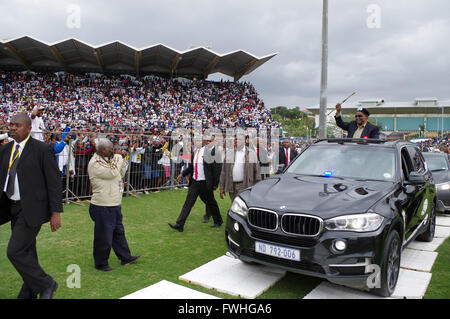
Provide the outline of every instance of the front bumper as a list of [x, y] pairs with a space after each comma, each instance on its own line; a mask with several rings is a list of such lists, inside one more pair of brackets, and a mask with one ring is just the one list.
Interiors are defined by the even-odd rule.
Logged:
[[[323, 278], [335, 283], [355, 287], [367, 287], [367, 281], [373, 270], [371, 265], [380, 263], [387, 231], [386, 220], [377, 231], [366, 233], [328, 231], [324, 230], [316, 237], [311, 238], [288, 235], [279, 230], [273, 232], [258, 230], [249, 225], [241, 216], [229, 211], [227, 219], [225, 234], [227, 247], [230, 253], [244, 262], [253, 262], [283, 269], [287, 271]], [[300, 261], [294, 261], [262, 254], [255, 251], [255, 241], [263, 242], [279, 246], [300, 250]], [[345, 240], [347, 247], [344, 252], [338, 252], [332, 247], [336, 239]], [[238, 230], [235, 229], [235, 223], [238, 223]]]

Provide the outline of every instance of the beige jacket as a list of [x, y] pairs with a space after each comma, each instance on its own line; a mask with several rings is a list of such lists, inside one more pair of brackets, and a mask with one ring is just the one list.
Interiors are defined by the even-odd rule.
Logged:
[[[261, 180], [261, 174], [260, 167], [257, 156], [255, 151], [250, 149], [246, 146], [244, 169], [244, 176], [243, 185], [242, 185], [244, 189], [252, 186]], [[222, 168], [219, 185], [221, 190], [228, 192], [234, 192], [233, 181], [233, 171], [235, 154], [234, 150], [229, 150], [225, 158], [225, 161]], [[232, 163], [229, 162], [231, 158]]]
[[115, 154], [112, 160], [108, 162], [96, 153], [95, 152], [88, 165], [88, 173], [92, 188], [93, 194], [91, 200], [92, 204], [100, 206], [117, 206], [121, 205], [123, 190], [123, 183], [122, 179], [126, 172], [127, 164], [127, 160], [123, 159], [121, 155]]

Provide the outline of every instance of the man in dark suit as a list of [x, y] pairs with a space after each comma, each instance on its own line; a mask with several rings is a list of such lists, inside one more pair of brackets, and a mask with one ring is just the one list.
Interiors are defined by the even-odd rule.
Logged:
[[193, 142], [198, 145], [191, 157], [191, 163], [189, 163], [188, 168], [181, 173], [177, 178], [179, 183], [183, 177], [190, 175], [188, 193], [186, 199], [179, 216], [175, 224], [168, 223], [170, 227], [181, 232], [184, 230], [184, 225], [188, 216], [199, 195], [206, 204], [206, 210], [213, 218], [214, 224], [211, 228], [220, 227], [223, 222], [217, 202], [214, 197], [214, 191], [218, 188], [221, 170], [221, 166], [217, 165], [217, 161], [214, 160], [216, 156], [215, 152], [216, 148], [207, 147], [212, 141], [211, 137], [204, 138], [203, 141], [205, 145], [201, 148], [201, 137], [196, 137]]
[[50, 221], [51, 230], [56, 231], [61, 225], [60, 213], [63, 212], [62, 203], [62, 188], [60, 174], [52, 148], [46, 144], [30, 137], [31, 129], [31, 119], [25, 114], [17, 114], [10, 121], [10, 136], [15, 140], [0, 148], [0, 184], [2, 192], [0, 202], [0, 225], [11, 220], [11, 235], [7, 250], [7, 256], [22, 278], [24, 283], [18, 297], [25, 299], [36, 298], [39, 293], [41, 299], [51, 299], [58, 286], [56, 282], [40, 267], [36, 250], [36, 238], [43, 223]]
[[284, 165], [284, 167], [286, 167], [290, 164], [292, 160], [294, 160], [298, 153], [294, 147], [292, 147], [291, 142], [287, 139], [286, 139], [282, 141], [282, 146], [279, 150], [279, 159], [278, 164], [280, 165]]
[[361, 107], [357, 109], [355, 116], [355, 120], [350, 122], [343, 122], [341, 114], [341, 104], [338, 103], [336, 106], [336, 113], [335, 118], [337, 126], [344, 130], [348, 132], [347, 136], [350, 138], [370, 138], [379, 139], [379, 128], [367, 121], [369, 116], [370, 116], [370, 112], [366, 109]]

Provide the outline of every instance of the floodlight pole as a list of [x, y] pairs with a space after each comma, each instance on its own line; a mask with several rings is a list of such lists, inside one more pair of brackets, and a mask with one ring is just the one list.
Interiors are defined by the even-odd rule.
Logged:
[[327, 137], [327, 131], [326, 122], [327, 118], [326, 114], [327, 106], [327, 71], [328, 49], [328, 0], [323, 0], [322, 28], [322, 53], [321, 76], [320, 101], [319, 129], [319, 138], [323, 139]]

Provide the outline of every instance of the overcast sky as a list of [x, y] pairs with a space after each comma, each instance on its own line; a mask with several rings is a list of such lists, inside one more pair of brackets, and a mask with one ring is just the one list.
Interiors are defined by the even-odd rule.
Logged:
[[[251, 74], [240, 79], [253, 83], [268, 108], [280, 105], [307, 107], [319, 104], [321, 62], [322, 0], [267, 1], [263, 0], [162, 0], [128, 1], [104, 0], [17, 0], [0, 2], [0, 38], [4, 40], [24, 35], [29, 35], [48, 42], [53, 42], [72, 37], [96, 45], [118, 40], [139, 48], [158, 43], [163, 43], [177, 50], [185, 50], [192, 46], [211, 46], [214, 51], [221, 54], [241, 49], [260, 57], [275, 52], [280, 53]], [[357, 94], [350, 101], [378, 98], [388, 101], [411, 101], [418, 97], [435, 97], [441, 100], [450, 100], [450, 0], [329, 0], [328, 103], [334, 104], [356, 90]], [[70, 28], [67, 23], [70, 5], [77, 5], [80, 9], [80, 28]], [[215, 74], [214, 79], [221, 78]]]

